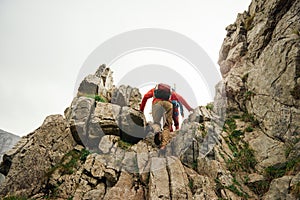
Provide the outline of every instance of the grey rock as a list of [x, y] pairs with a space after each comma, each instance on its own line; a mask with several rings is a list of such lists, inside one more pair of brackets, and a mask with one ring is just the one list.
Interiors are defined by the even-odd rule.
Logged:
[[123, 160], [122, 161], [122, 170], [130, 173], [139, 173], [138, 165], [137, 160], [137, 153], [133, 151], [129, 151], [125, 152], [125, 155]]
[[115, 88], [112, 93], [112, 97], [111, 101], [114, 105], [115, 104], [122, 106], [127, 106], [137, 110], [139, 110], [139, 105], [141, 101], [142, 98], [141, 93], [140, 93], [138, 88], [133, 88], [130, 86], [121, 85], [119, 88]]
[[100, 83], [101, 79], [100, 78], [95, 76], [96, 75], [88, 75], [81, 83], [78, 89], [78, 93], [81, 94], [96, 95], [98, 94], [98, 90]]
[[118, 116], [121, 110], [120, 106], [108, 103], [96, 102], [96, 107], [94, 111], [91, 116], [91, 118], [89, 122], [89, 126], [88, 133], [94, 137], [98, 137], [99, 138], [106, 134], [119, 136], [120, 135], [119, 131], [118, 120]]
[[159, 158], [155, 157], [151, 159], [151, 169], [149, 184], [149, 198], [152, 199], [170, 199], [169, 180], [168, 172], [166, 168], [166, 159], [164, 158]]
[[98, 91], [98, 95], [105, 98], [108, 101], [106, 102], [111, 102], [112, 94], [113, 89], [114, 91], [115, 86], [113, 84], [113, 73], [110, 68], [106, 67], [100, 75], [99, 69], [95, 74], [98, 78], [99, 76], [101, 80]]
[[146, 120], [144, 114], [138, 110], [136, 110], [132, 108], [124, 106], [118, 116], [118, 126], [120, 127], [121, 131], [121, 139], [128, 142], [132, 143], [136, 143], [140, 140], [146, 137], [145, 127], [146, 123]]
[[264, 169], [270, 166], [276, 165], [276, 164], [285, 162], [286, 158], [285, 154], [286, 150], [285, 144], [281, 142], [273, 139], [269, 137], [260, 131], [255, 131], [251, 133], [246, 135], [245, 141], [247, 141], [252, 149], [254, 149], [254, 153], [255, 157], [258, 162], [257, 166], [256, 167], [258, 171], [263, 172]]
[[101, 153], [106, 154], [111, 153], [115, 153], [116, 149], [118, 145], [118, 141], [121, 139], [119, 137], [112, 135], [106, 135], [102, 137], [100, 142], [99, 145], [99, 149]]
[[73, 101], [70, 108], [71, 110], [70, 119], [69, 121], [72, 134], [75, 140], [78, 144], [82, 144], [88, 146], [89, 137], [88, 130], [89, 119], [95, 108], [95, 103], [94, 99], [93, 99], [81, 96], [83, 97], [75, 97]]
[[170, 179], [170, 188], [172, 199], [192, 199], [192, 194], [188, 185], [189, 185], [189, 181], [186, 173], [182, 164], [178, 158], [174, 157], [167, 157], [167, 167]]
[[83, 81], [81, 83], [78, 89], [78, 93], [77, 96], [93, 96], [98, 95], [109, 103], [111, 100], [111, 94], [114, 87], [113, 82], [112, 71], [105, 65], [100, 65], [95, 74], [91, 74], [85, 77]]

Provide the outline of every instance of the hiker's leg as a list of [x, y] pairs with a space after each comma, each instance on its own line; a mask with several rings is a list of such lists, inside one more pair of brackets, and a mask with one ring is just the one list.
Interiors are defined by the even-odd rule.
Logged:
[[161, 125], [161, 121], [164, 111], [164, 110], [161, 104], [160, 105], [160, 101], [156, 102], [156, 103], [152, 105], [152, 113], [153, 121], [156, 125], [157, 124]]
[[161, 103], [165, 111], [166, 120], [163, 126], [162, 138], [162, 142], [161, 146], [163, 147], [167, 145], [169, 141], [170, 130], [170, 126], [172, 126], [172, 113], [173, 109], [172, 107], [172, 103], [168, 101], [161, 101]]
[[[170, 132], [173, 132], [173, 122], [175, 123], [175, 121], [174, 121], [174, 112], [173, 111], [172, 118], [173, 120], [171, 126], [170, 126]], [[174, 110], [173, 110], [174, 111]]]
[[[152, 105], [152, 112], [153, 122], [155, 125], [155, 130], [153, 131], [157, 132], [161, 130], [161, 121], [164, 111], [164, 110], [161, 104], [159, 102], [161, 101], [156, 102], [156, 103]], [[159, 127], [156, 127], [157, 126]]]
[[179, 128], [179, 113], [178, 108], [173, 108], [173, 113], [172, 117], [174, 122], [174, 125], [177, 131]]
[[174, 119], [173, 117], [174, 123], [174, 125], [177, 131], [179, 128], [179, 118], [177, 115]]

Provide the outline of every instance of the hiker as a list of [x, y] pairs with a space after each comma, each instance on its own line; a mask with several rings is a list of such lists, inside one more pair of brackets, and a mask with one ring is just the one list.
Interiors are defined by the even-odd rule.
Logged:
[[[179, 113], [177, 104], [183, 104], [189, 111], [193, 110], [182, 96], [175, 92], [175, 90], [172, 91], [170, 85], [160, 83], [154, 88], [148, 91], [143, 97], [142, 102], [139, 109], [143, 112], [147, 101], [149, 98], [153, 98], [152, 105], [152, 113], [154, 124], [158, 124], [160, 129], [161, 127], [160, 121], [165, 113], [165, 121], [163, 125], [163, 128], [161, 140], [161, 149], [164, 149], [169, 141], [170, 130], [171, 131], [173, 130], [172, 125], [172, 120], [173, 118], [176, 129], [180, 128], [179, 127], [179, 123], [178, 119]], [[182, 111], [181, 115], [183, 116], [183, 108], [180, 110]], [[173, 105], [172, 100], [174, 103]], [[173, 107], [174, 104], [176, 105]]]
[[[173, 105], [173, 111], [172, 118], [174, 122], [175, 129], [178, 130], [179, 128], [179, 110], [180, 108], [180, 113], [182, 117], [184, 117], [184, 113], [183, 106], [183, 104], [188, 111], [192, 111], [193, 109], [191, 107], [183, 97], [177, 93], [176, 93], [174, 88], [173, 87], [171, 97], [170, 99]], [[173, 129], [173, 128], [172, 125], [170, 130], [172, 133]]]
[[144, 96], [141, 103], [140, 107], [140, 111], [144, 112], [144, 110], [146, 103], [149, 98], [153, 98], [152, 105], [152, 115], [154, 124], [158, 125], [159, 126], [159, 130], [155, 130], [155, 132], [159, 132], [161, 128], [161, 123], [160, 123], [163, 116], [165, 114], [165, 118], [163, 126], [163, 130], [161, 136], [161, 141], [160, 150], [164, 150], [169, 141], [170, 130], [172, 125], [172, 115], [173, 107], [171, 101], [170, 103], [171, 92], [171, 88], [170, 86], [166, 84], [161, 83], [156, 85], [156, 87], [148, 91]]

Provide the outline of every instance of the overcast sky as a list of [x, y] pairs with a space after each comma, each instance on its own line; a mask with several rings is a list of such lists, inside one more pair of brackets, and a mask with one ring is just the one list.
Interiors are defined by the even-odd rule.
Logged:
[[94, 50], [104, 42], [114, 36], [127, 31], [144, 28], [155, 28], [171, 30], [187, 36], [201, 46], [209, 56], [217, 68], [218, 55], [223, 40], [226, 35], [225, 27], [235, 21], [237, 14], [247, 10], [251, 0], [125, 0], [90, 0], [86, 1], [72, 0], [0, 0], [0, 90], [1, 94], [0, 103], [0, 129], [22, 136], [27, 134], [39, 127], [47, 115], [54, 114], [62, 114], [65, 108], [70, 105], [73, 98], [75, 85], [78, 74], [85, 61]]

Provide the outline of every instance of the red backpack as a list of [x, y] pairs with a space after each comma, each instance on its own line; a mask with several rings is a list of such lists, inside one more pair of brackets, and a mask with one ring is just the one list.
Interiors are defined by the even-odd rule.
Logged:
[[154, 90], [154, 97], [159, 99], [168, 100], [170, 99], [171, 93], [171, 88], [170, 86], [166, 84], [160, 83], [161, 84], [157, 84]]

